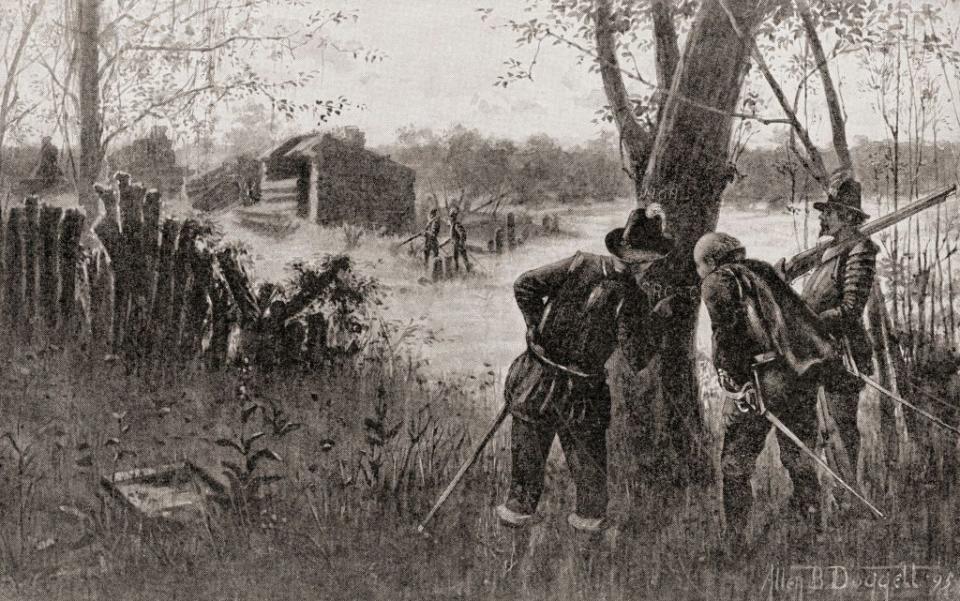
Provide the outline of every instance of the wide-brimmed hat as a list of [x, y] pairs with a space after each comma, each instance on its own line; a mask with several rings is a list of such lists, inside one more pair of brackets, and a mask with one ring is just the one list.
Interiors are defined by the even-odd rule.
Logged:
[[625, 261], [630, 262], [652, 252], [661, 255], [667, 255], [674, 247], [673, 240], [663, 233], [663, 217], [646, 209], [636, 209], [630, 213], [625, 227], [612, 230], [605, 236], [605, 244], [610, 253]]
[[825, 202], [816, 202], [812, 205], [819, 211], [836, 210], [850, 214], [854, 214], [864, 220], [870, 217], [861, 208], [861, 184], [848, 174], [842, 172], [835, 175], [831, 180]]

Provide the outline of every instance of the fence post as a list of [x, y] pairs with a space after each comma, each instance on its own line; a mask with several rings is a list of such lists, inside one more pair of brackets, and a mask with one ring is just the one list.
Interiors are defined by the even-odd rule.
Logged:
[[117, 329], [120, 324], [118, 318], [119, 308], [124, 302], [123, 292], [118, 285], [119, 273], [124, 270], [123, 263], [125, 258], [121, 249], [121, 226], [118, 200], [115, 191], [96, 184], [95, 190], [103, 203], [105, 210], [104, 216], [95, 228], [95, 232], [102, 243], [110, 261], [109, 273], [100, 273], [96, 288], [97, 306], [93, 309], [103, 311], [104, 318], [109, 321], [109, 325], [103, 324], [110, 332], [110, 347], [116, 353], [124, 332]]
[[24, 209], [24, 256], [25, 278], [25, 303], [24, 307], [26, 312], [24, 322], [27, 337], [32, 338], [36, 319], [38, 314], [38, 260], [39, 250], [38, 246], [39, 214], [38, 200], [36, 196], [30, 196], [25, 200]]
[[25, 296], [24, 285], [23, 226], [24, 219], [22, 207], [14, 207], [10, 209], [7, 227], [6, 244], [6, 311], [10, 331], [18, 335], [22, 332], [23, 305]]
[[173, 257], [171, 306], [169, 318], [168, 343], [167, 350], [176, 352], [180, 347], [183, 332], [185, 307], [190, 284], [191, 268], [191, 256], [195, 252], [194, 247], [196, 239], [199, 233], [199, 225], [194, 219], [188, 219], [182, 224], [179, 240], [176, 251]]
[[200, 250], [193, 247], [189, 257], [192, 276], [187, 305], [184, 335], [181, 347], [183, 361], [189, 361], [200, 355], [202, 339], [205, 335], [205, 319], [210, 309], [210, 301], [208, 296], [213, 282], [214, 256], [212, 252], [207, 249]]
[[249, 277], [240, 261], [237, 250], [231, 248], [227, 248], [218, 253], [218, 261], [220, 269], [225, 279], [235, 303], [238, 307], [243, 325], [254, 323], [260, 319], [260, 309], [255, 295], [251, 287]]
[[210, 369], [218, 369], [224, 366], [229, 359], [229, 349], [230, 335], [234, 325], [238, 322], [239, 307], [232, 298], [228, 281], [221, 275], [212, 282], [210, 293], [212, 318], [211, 328], [212, 332], [210, 346], [207, 352], [208, 359], [207, 364]]
[[64, 217], [61, 237], [60, 256], [61, 292], [60, 299], [61, 331], [66, 334], [71, 333], [69, 329], [74, 327], [73, 319], [75, 311], [76, 280], [80, 255], [80, 242], [84, 226], [85, 216], [75, 208], [67, 211]]
[[149, 345], [153, 355], [161, 357], [168, 348], [167, 344], [170, 339], [169, 335], [163, 335], [170, 330], [172, 312], [171, 303], [173, 295], [173, 263], [177, 245], [177, 239], [180, 232], [180, 222], [168, 217], [163, 223], [159, 251], [157, 258], [157, 279], [156, 290], [152, 310]]
[[120, 253], [123, 259], [115, 263], [117, 298], [116, 308], [118, 323], [116, 332], [122, 349], [127, 353], [136, 353], [139, 341], [139, 335], [142, 324], [145, 289], [143, 243], [143, 198], [146, 190], [138, 183], [131, 183], [130, 175], [123, 172], [116, 173], [121, 229]]
[[152, 314], [152, 309], [156, 294], [157, 276], [157, 262], [160, 241], [161, 195], [157, 189], [149, 189], [146, 193], [143, 205], [143, 234], [142, 241], [144, 261], [145, 285], [144, 293], [147, 299], [148, 317]]
[[53, 331], [57, 327], [58, 309], [58, 302], [60, 290], [60, 271], [59, 266], [60, 250], [59, 246], [60, 238], [60, 224], [64, 212], [61, 208], [44, 205], [41, 209], [39, 220], [40, 248], [40, 268], [39, 315], [48, 330]]

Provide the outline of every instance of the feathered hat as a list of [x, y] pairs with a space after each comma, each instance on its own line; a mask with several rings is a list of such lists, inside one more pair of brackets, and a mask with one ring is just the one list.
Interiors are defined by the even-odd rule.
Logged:
[[667, 255], [674, 247], [673, 240], [664, 234], [663, 229], [665, 216], [662, 208], [658, 203], [652, 203], [644, 209], [636, 209], [630, 213], [625, 227], [613, 229], [605, 237], [606, 248], [614, 255], [627, 262], [639, 259], [641, 254], [645, 257], [652, 253]]

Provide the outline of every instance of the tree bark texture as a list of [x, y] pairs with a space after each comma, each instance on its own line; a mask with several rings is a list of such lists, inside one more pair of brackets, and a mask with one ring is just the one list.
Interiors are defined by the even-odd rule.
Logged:
[[662, 106], [680, 60], [680, 53], [671, 0], [653, 0], [651, 4], [651, 13], [653, 24], [656, 64], [656, 70], [658, 86], [664, 95], [660, 100]]
[[74, 320], [76, 309], [77, 276], [80, 266], [80, 242], [85, 226], [85, 216], [77, 210], [72, 209], [65, 213], [62, 226], [60, 263], [61, 285], [61, 294], [60, 298], [62, 331], [67, 339], [73, 336], [75, 332], [74, 328], [79, 325]]
[[31, 196], [26, 199], [24, 206], [24, 257], [25, 279], [25, 300], [23, 320], [26, 326], [28, 338], [32, 336], [38, 310], [38, 297], [39, 283], [38, 279], [39, 255], [39, 207], [37, 197]]
[[99, 44], [100, 18], [100, 0], [78, 0], [77, 32], [79, 81], [80, 133], [79, 177], [77, 183], [79, 200], [87, 215], [87, 222], [92, 226], [98, 215], [98, 203], [93, 186], [96, 181], [101, 167], [103, 156], [101, 141], [102, 135], [102, 126], [100, 108]]
[[41, 210], [39, 223], [40, 235], [40, 288], [39, 295], [40, 315], [47, 329], [51, 331], [56, 328], [58, 321], [58, 302], [60, 291], [59, 246], [60, 234], [60, 225], [64, 211], [58, 207], [52, 207], [44, 205]]
[[6, 292], [5, 291], [6, 311], [10, 331], [20, 334], [22, 325], [23, 306], [25, 297], [23, 245], [23, 228], [24, 220], [22, 207], [12, 207], [9, 212], [7, 222], [5, 258]]
[[596, 18], [597, 59], [606, 97], [620, 134], [620, 145], [626, 149], [628, 160], [635, 179], [639, 179], [642, 168], [646, 163], [653, 140], [651, 134], [642, 127], [635, 117], [633, 104], [629, 97], [617, 57], [616, 32], [611, 12], [609, 0], [600, 0], [597, 5]]
[[[677, 244], [676, 251], [652, 271], [652, 277], [662, 282], [661, 293], [677, 293], [698, 304], [697, 279], [691, 252], [697, 238], [716, 227], [722, 193], [730, 179], [728, 153], [733, 127], [732, 114], [736, 109], [749, 63], [750, 45], [736, 33], [722, 7], [716, 1], [703, 2], [694, 19], [682, 57], [669, 84], [669, 94], [662, 101], [656, 135], [646, 152], [645, 173], [637, 187], [640, 206], [658, 201], [666, 212], [666, 228]], [[697, 383], [694, 341], [696, 311], [689, 319], [677, 319], [665, 338], [660, 355], [642, 374], [631, 374], [621, 366], [614, 378], [622, 384], [613, 396], [622, 414], [643, 414], [645, 419], [632, 421], [624, 435], [635, 445], [654, 450], [642, 465], [635, 466], [648, 484], [652, 482], [680, 488], [691, 483], [705, 484], [711, 480], [713, 445], [706, 431]], [[733, 0], [726, 3], [741, 26], [752, 32], [764, 15], [756, 0]], [[616, 85], [613, 68], [604, 65], [604, 48], [600, 46], [601, 71], [609, 101], [618, 115], [626, 112], [614, 104], [623, 81]], [[627, 148], [642, 147], [648, 140], [630, 126], [620, 128]], [[598, 9], [598, 43], [602, 41], [603, 13]], [[658, 38], [658, 51], [669, 51], [669, 45]]]

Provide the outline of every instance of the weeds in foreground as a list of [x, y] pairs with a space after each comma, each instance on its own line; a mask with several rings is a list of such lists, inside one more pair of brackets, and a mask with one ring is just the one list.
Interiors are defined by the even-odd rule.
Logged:
[[364, 234], [364, 229], [359, 226], [351, 224], [344, 224], [341, 228], [341, 233], [344, 243], [345, 250], [352, 250], [360, 247], [362, 238]]
[[[237, 388], [237, 403], [239, 410], [239, 422], [231, 437], [222, 437], [215, 440], [214, 444], [234, 452], [234, 459], [220, 461], [230, 485], [229, 494], [231, 503], [242, 519], [249, 519], [250, 508], [257, 506], [264, 485], [283, 479], [281, 474], [263, 474], [260, 468], [266, 461], [282, 462], [282, 457], [263, 441], [268, 437], [278, 443], [303, 425], [289, 420], [281, 406], [275, 402], [265, 405], [251, 398], [244, 383]], [[261, 429], [254, 428], [253, 420], [258, 414], [261, 419]], [[243, 374], [250, 373], [245, 365], [241, 370]]]
[[[803, 554], [790, 545], [798, 533], [776, 521], [755, 562], [721, 568], [711, 553], [718, 538], [715, 492], [693, 490], [671, 495], [667, 506], [662, 492], [643, 485], [642, 476], [619, 477], [612, 483], [614, 532], [605, 539], [580, 539], [562, 521], [573, 502], [568, 470], [551, 466], [541, 510], [545, 520], [531, 531], [508, 531], [496, 524], [490, 508], [502, 499], [509, 467], [507, 430], [500, 433], [434, 522], [430, 538], [416, 537], [413, 530], [463, 459], [497, 397], [497, 373], [478, 378], [430, 380], [413, 362], [400, 361], [385, 344], [379, 361], [361, 361], [324, 375], [258, 374], [252, 367], [225, 374], [187, 372], [163, 388], [142, 388], [135, 376], [104, 375], [111, 366], [82, 364], [88, 373], [70, 386], [44, 392], [58, 400], [41, 404], [41, 392], [26, 387], [18, 398], [1, 396], [0, 416], [7, 418], [19, 403], [43, 411], [23, 421], [23, 432], [36, 432], [53, 418], [72, 424], [57, 436], [34, 436], [30, 464], [18, 469], [8, 442], [0, 470], [6, 478], [22, 472], [25, 492], [59, 442], [64, 456], [33, 483], [23, 510], [23, 543], [12, 547], [21, 559], [3, 564], [2, 575], [27, 584], [39, 574], [49, 575], [21, 588], [17, 598], [76, 598], [86, 575], [96, 574], [104, 595], [133, 600], [157, 597], [144, 582], [166, 582], [175, 575], [183, 597], [254, 599], [265, 589], [293, 597], [382, 598], [385, 591], [409, 590], [412, 597], [613, 599], [620, 598], [753, 598], [765, 596], [766, 566], [803, 562], [849, 564], [927, 558], [952, 566], [953, 517], [960, 508], [953, 498], [927, 499], [922, 491], [907, 492], [889, 527], [852, 523], [836, 531], [819, 549]], [[142, 467], [184, 456], [224, 469], [237, 503], [210, 504], [199, 521], [184, 525], [146, 520], [89, 488], [99, 469], [111, 465], [119, 448], [131, 448]], [[125, 392], [122, 418], [111, 417], [99, 401], [114, 387]], [[0, 531], [18, 536], [16, 511], [0, 513]], [[51, 520], [45, 516], [66, 504], [77, 508], [80, 518]], [[635, 450], [617, 449], [610, 462], [619, 472]], [[17, 488], [9, 485], [0, 492], [5, 507], [15, 507]], [[69, 529], [85, 533], [76, 550], [64, 546]], [[70, 360], [52, 356], [44, 369], [72, 369]], [[771, 512], [784, 500], [772, 488], [766, 503]], [[187, 575], [196, 570], [213, 574], [208, 585]], [[264, 571], [264, 564], [283, 565], [283, 570]]]

